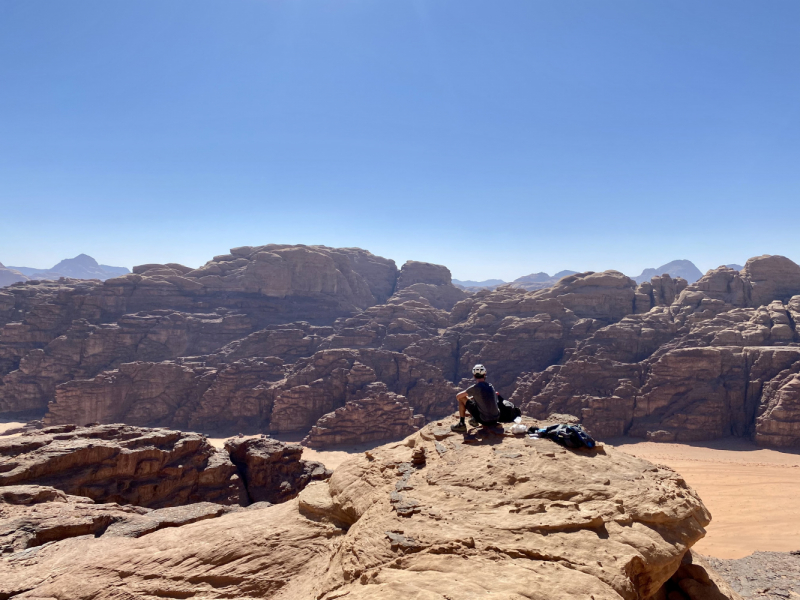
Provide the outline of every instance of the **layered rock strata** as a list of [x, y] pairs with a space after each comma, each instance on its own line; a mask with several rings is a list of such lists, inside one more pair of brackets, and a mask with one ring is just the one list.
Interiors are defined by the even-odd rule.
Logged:
[[303, 445], [314, 448], [322, 448], [340, 445], [349, 445], [389, 439], [397, 439], [406, 437], [425, 425], [425, 415], [416, 415], [405, 397], [388, 391], [384, 383], [370, 384], [362, 393], [360, 399], [348, 401], [345, 405], [321, 417], [303, 440]]
[[156, 361], [213, 352], [266, 326], [303, 319], [321, 325], [384, 301], [392, 294], [398, 275], [394, 262], [358, 249], [337, 249], [318, 247], [272, 245], [234, 249], [195, 270], [176, 264], [138, 266], [134, 273], [102, 282], [62, 279], [55, 282], [33, 282], [4, 288], [0, 302], [0, 412], [43, 411], [57, 384], [76, 378], [92, 377], [103, 370], [134, 360]]
[[[501, 598], [626, 600], [666, 597], [664, 585], [680, 570], [686, 551], [702, 536], [709, 515], [696, 495], [675, 472], [608, 448], [577, 452], [568, 451], [549, 441], [503, 436], [468, 440], [432, 423], [401, 443], [380, 447], [342, 464], [328, 482], [310, 484], [297, 499], [259, 511], [257, 520], [245, 511], [150, 533], [143, 538], [75, 537], [27, 550], [23, 561], [15, 554], [0, 560], [0, 594], [17, 597], [112, 598], [120, 597], [297, 598], [356, 598], [387, 599], [415, 597], [456, 600], [476, 597]], [[69, 563], [70, 569], [54, 568]]]
[[[331, 442], [337, 438], [329, 415], [357, 400], [361, 408], [340, 413], [341, 433], [355, 442], [373, 440], [366, 424], [380, 417], [385, 406], [360, 395], [368, 385], [383, 383], [389, 392], [404, 397], [414, 414], [431, 421], [454, 410], [454, 392], [468, 383], [474, 363], [486, 364], [495, 389], [538, 418], [552, 413], [576, 415], [598, 435], [629, 434], [667, 440], [693, 440], [729, 435], [757, 436], [764, 445], [795, 445], [800, 417], [794, 403], [794, 385], [780, 373], [794, 374], [800, 294], [800, 267], [783, 257], [755, 257], [740, 271], [721, 266], [689, 286], [685, 280], [659, 276], [639, 285], [618, 271], [575, 273], [551, 287], [530, 292], [505, 286], [468, 295], [454, 287], [446, 267], [409, 261], [399, 272], [390, 262], [356, 249], [270, 246], [233, 251], [194, 271], [176, 264], [139, 266], [129, 278], [143, 278], [132, 288], [124, 277], [109, 281], [14, 285], [0, 299], [0, 410], [3, 414], [26, 412], [49, 423], [121, 422], [219, 432], [307, 432], [317, 424]], [[130, 307], [146, 297], [151, 304], [142, 313], [128, 314]], [[184, 280], [203, 285], [192, 290]]]
[[227, 504], [247, 504], [246, 496], [237, 470], [225, 452], [216, 450], [202, 435], [161, 429], [146, 429], [116, 424], [79, 427], [72, 425], [52, 427], [10, 438], [0, 438], [0, 487], [29, 484], [51, 486], [71, 495], [87, 497], [102, 503], [112, 502], [155, 508], [205, 501]]
[[310, 482], [324, 480], [330, 477], [331, 472], [318, 462], [301, 460], [303, 448], [299, 445], [285, 444], [276, 440], [264, 438], [230, 439], [225, 444], [225, 449], [241, 474], [250, 501], [256, 503], [262, 502], [281, 503], [293, 498]]
[[[669, 306], [657, 306], [642, 315], [632, 315], [597, 331], [581, 342], [558, 364], [520, 378], [513, 399], [530, 415], [542, 417], [554, 412], [576, 415], [597, 435], [633, 435], [660, 441], [693, 441], [733, 435], [751, 437], [763, 445], [794, 446], [800, 442], [796, 375], [800, 370], [800, 294], [800, 267], [781, 257], [760, 257], [750, 260], [741, 273], [725, 267], [709, 272], [696, 283], [685, 288]], [[772, 272], [783, 278], [779, 283], [768, 278]]]
[[[0, 487], [0, 556], [14, 555], [23, 551], [50, 543], [79, 536], [140, 537], [164, 528], [178, 527], [206, 519], [215, 518], [242, 508], [238, 506], [228, 506], [207, 502], [195, 503], [183, 506], [155, 509], [112, 503], [95, 504], [90, 498], [70, 495], [51, 487], [31, 485]], [[251, 507], [262, 508], [269, 504], [259, 504]]]
[[127, 504], [147, 508], [166, 508], [202, 502], [244, 506], [259, 502], [283, 502], [293, 497], [311, 481], [325, 479], [331, 475], [320, 463], [301, 460], [302, 447], [265, 439], [235, 439], [228, 442], [224, 450], [217, 450], [202, 435], [164, 429], [147, 429], [126, 425], [114, 424], [79, 427], [72, 425], [46, 428], [14, 437], [0, 438], [0, 496], [11, 498], [19, 486], [49, 486], [71, 496], [85, 497], [99, 503]]

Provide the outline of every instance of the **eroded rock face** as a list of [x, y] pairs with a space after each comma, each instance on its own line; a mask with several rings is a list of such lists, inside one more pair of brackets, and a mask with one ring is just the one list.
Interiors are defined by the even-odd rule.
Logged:
[[[311, 484], [294, 500], [259, 511], [257, 519], [245, 511], [150, 533], [143, 538], [73, 538], [28, 551], [25, 560], [3, 559], [0, 563], [0, 593], [28, 597], [78, 597], [111, 598], [126, 594], [138, 597], [268, 597], [278, 599], [351, 597], [389, 600], [419, 596], [433, 599], [465, 600], [476, 597], [503, 599], [517, 596], [541, 600], [584, 598], [607, 600], [649, 598], [664, 591], [662, 586], [679, 570], [686, 551], [702, 536], [710, 517], [697, 496], [675, 472], [608, 448], [579, 452], [568, 451], [547, 440], [495, 436], [470, 442], [432, 423], [401, 443], [381, 447], [342, 464], [329, 481]], [[696, 575], [683, 573], [679, 581], [695, 580]]]
[[758, 414], [755, 424], [755, 439], [757, 443], [767, 446], [788, 447], [795, 447], [800, 446], [800, 360], [789, 368], [781, 372], [770, 380], [764, 387], [763, 393], [759, 403]]
[[205, 501], [227, 504], [247, 504], [239, 474], [226, 453], [216, 450], [201, 435], [161, 429], [145, 429], [126, 425], [114, 424], [82, 427], [72, 425], [48, 428], [10, 438], [0, 438], [0, 487], [33, 484], [53, 487], [71, 495], [88, 497], [97, 502], [112, 502], [155, 508]]
[[[111, 503], [96, 504], [91, 498], [69, 495], [52, 487], [31, 485], [0, 487], [0, 556], [25, 556], [17, 553], [49, 543], [80, 536], [139, 537], [167, 527], [178, 527], [243, 509], [238, 506], [229, 506], [208, 502], [193, 503], [189, 505], [157, 509]], [[255, 509], [266, 507], [267, 503], [251, 506]]]
[[260, 502], [281, 503], [293, 498], [311, 481], [328, 479], [331, 474], [321, 463], [301, 460], [302, 447], [267, 438], [229, 439], [225, 444], [225, 449], [242, 476], [250, 502]]
[[238, 248], [195, 270], [176, 264], [138, 266], [131, 274], [101, 282], [64, 279], [15, 285], [5, 288], [0, 298], [0, 412], [18, 413], [42, 411], [53, 398], [55, 386], [71, 379], [92, 377], [106, 369], [114, 369], [123, 363], [137, 360], [157, 361], [210, 353], [265, 327], [303, 319], [318, 324], [330, 324], [336, 319], [385, 301], [394, 291], [398, 273], [394, 262], [358, 249], [272, 245], [250, 248]]
[[414, 261], [407, 261], [403, 266], [398, 277], [396, 289], [401, 290], [415, 284], [447, 285], [452, 283], [451, 273], [447, 267], [430, 263]]
[[398, 439], [408, 436], [424, 425], [426, 420], [424, 415], [415, 415], [414, 410], [404, 396], [389, 392], [384, 383], [369, 384], [358, 394], [361, 398], [348, 401], [345, 405], [321, 417], [316, 423], [303, 441], [303, 445], [314, 448], [321, 448], [340, 445], [350, 445], [377, 441]]
[[[513, 398], [525, 413], [542, 418], [553, 412], [575, 415], [598, 436], [634, 435], [658, 441], [693, 441], [734, 435], [753, 438], [765, 445], [784, 446], [797, 445], [798, 418], [793, 379], [800, 363], [800, 296], [779, 300], [799, 288], [791, 276], [798, 267], [782, 257], [761, 257], [747, 262], [752, 268], [739, 272], [723, 266], [677, 293], [678, 287], [653, 280], [650, 292], [655, 300], [655, 288], [674, 290], [678, 295], [669, 307], [657, 304], [645, 314], [629, 315], [618, 322], [602, 328], [580, 342], [559, 364], [521, 377]], [[780, 283], [770, 278], [770, 273], [779, 273]], [[753, 306], [755, 292], [757, 300], [766, 304]]]
[[[473, 364], [484, 363], [494, 388], [533, 415], [573, 414], [600, 435], [636, 434], [656, 439], [697, 439], [727, 435], [755, 436], [757, 418], [766, 444], [795, 444], [791, 385], [777, 396], [761, 399], [764, 387], [792, 364], [793, 348], [800, 346], [800, 286], [794, 276], [799, 267], [784, 257], [757, 257], [740, 271], [720, 266], [691, 285], [663, 274], [639, 285], [617, 271], [576, 273], [563, 278], [554, 286], [530, 292], [506, 286], [469, 295], [453, 286], [445, 266], [409, 262], [398, 274], [391, 263], [358, 250], [311, 247], [266, 246], [236, 249], [196, 270], [174, 264], [139, 266], [132, 275], [102, 283], [69, 281], [14, 285], [0, 299], [0, 413], [24, 413], [52, 424], [122, 421], [140, 425], [195, 429], [224, 435], [240, 432], [308, 432], [321, 418], [358, 399], [359, 409], [340, 412], [342, 433], [370, 414], [379, 419], [385, 405], [360, 394], [367, 385], [384, 384], [390, 393], [403, 396], [414, 413], [431, 421], [455, 409], [454, 393], [468, 384]], [[317, 441], [337, 439], [330, 419], [318, 425], [328, 433]]]

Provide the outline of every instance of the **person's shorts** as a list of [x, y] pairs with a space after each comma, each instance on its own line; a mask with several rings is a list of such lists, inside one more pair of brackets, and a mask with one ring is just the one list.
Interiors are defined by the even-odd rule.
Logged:
[[472, 417], [479, 423], [483, 425], [494, 425], [498, 423], [498, 421], [484, 421], [481, 417], [479, 409], [476, 402], [471, 399], [467, 399], [465, 405], [467, 410]]

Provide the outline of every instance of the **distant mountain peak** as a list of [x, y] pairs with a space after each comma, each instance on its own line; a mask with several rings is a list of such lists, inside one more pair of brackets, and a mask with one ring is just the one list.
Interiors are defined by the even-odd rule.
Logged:
[[51, 269], [53, 271], [60, 272], [59, 269], [63, 269], [68, 267], [99, 268], [98, 262], [92, 257], [86, 254], [80, 254], [72, 259], [65, 259], [60, 262]]
[[667, 274], [674, 278], [679, 277], [686, 279], [689, 283], [693, 283], [702, 277], [703, 273], [690, 260], [684, 259], [677, 259], [656, 268], [644, 269], [640, 275], [632, 278], [639, 284], [649, 280], [654, 277]]
[[105, 265], [101, 265], [92, 257], [82, 252], [73, 258], [65, 259], [50, 269], [39, 269], [27, 267], [8, 267], [12, 270], [15, 270], [27, 278], [38, 280], [56, 280], [62, 277], [78, 279], [98, 279], [103, 281], [130, 273], [129, 269], [122, 267], [116, 267]]
[[564, 277], [578, 273], [577, 271], [563, 270], [551, 276], [544, 272], [535, 273], [518, 278], [512, 282], [512, 286], [530, 291], [541, 289], [552, 286]]

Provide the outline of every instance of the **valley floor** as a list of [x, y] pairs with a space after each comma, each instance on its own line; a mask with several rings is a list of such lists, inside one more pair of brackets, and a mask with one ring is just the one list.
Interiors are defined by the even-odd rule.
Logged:
[[751, 442], [734, 438], [689, 444], [655, 443], [626, 438], [618, 438], [606, 441], [621, 450], [652, 462], [666, 465], [679, 472], [698, 493], [713, 517], [706, 537], [695, 545], [695, 549], [702, 554], [719, 558], [738, 559], [757, 551], [790, 552], [800, 548], [800, 452], [760, 448]]

